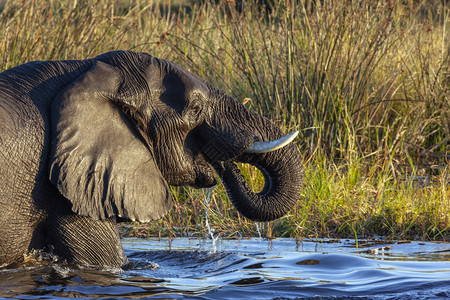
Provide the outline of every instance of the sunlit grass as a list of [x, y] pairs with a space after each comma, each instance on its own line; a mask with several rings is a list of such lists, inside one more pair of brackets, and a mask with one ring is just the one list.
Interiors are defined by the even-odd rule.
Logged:
[[[316, 237], [368, 237], [380, 235], [392, 238], [449, 239], [449, 208], [450, 98], [449, 3], [439, 1], [363, 1], [280, 1], [267, 11], [249, 1], [243, 1], [241, 11], [234, 10], [233, 1], [201, 2], [108, 0], [86, 1], [51, 0], [43, 1], [7, 1], [0, 13], [0, 71], [33, 60], [86, 59], [107, 51], [119, 49], [141, 51], [176, 62], [203, 77], [240, 101], [250, 98], [246, 105], [270, 118], [287, 131], [300, 130], [297, 142], [305, 161], [305, 181], [303, 195], [289, 215], [263, 226], [263, 236]], [[205, 225], [205, 191], [179, 187], [172, 189], [175, 206], [168, 216], [149, 225], [131, 228], [134, 233], [140, 232], [146, 235], [190, 235], [207, 236]], [[256, 225], [240, 216], [228, 201], [223, 187], [219, 185], [214, 191], [208, 213], [210, 224], [223, 238], [256, 235]], [[254, 191], [259, 191], [264, 183], [260, 172], [249, 166], [240, 166]]]

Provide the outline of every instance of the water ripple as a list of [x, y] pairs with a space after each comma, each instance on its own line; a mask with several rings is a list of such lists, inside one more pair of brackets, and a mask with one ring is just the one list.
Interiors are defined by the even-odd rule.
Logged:
[[299, 299], [304, 298], [329, 299], [444, 299], [450, 297], [450, 243], [382, 243], [378, 242], [356, 243], [351, 240], [330, 241], [326, 240], [298, 242], [292, 239], [277, 239], [270, 241], [255, 239], [211, 241], [181, 238], [173, 240], [163, 239], [124, 239], [123, 244], [130, 261], [125, 270], [96, 270], [59, 264], [54, 261], [38, 261], [32, 266], [28, 263], [11, 270], [0, 270], [0, 297], [24, 299], [57, 299], [78, 297], [83, 299], [102, 298], [138, 299], [151, 297], [163, 298], [228, 299], [233, 298], [246, 299]]

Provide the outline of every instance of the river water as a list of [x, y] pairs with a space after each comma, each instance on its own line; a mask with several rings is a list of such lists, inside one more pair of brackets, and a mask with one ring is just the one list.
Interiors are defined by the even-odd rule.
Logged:
[[305, 298], [322, 299], [450, 299], [450, 243], [410, 242], [406, 243], [396, 242], [388, 243], [347, 240], [319, 240], [297, 241], [293, 239], [275, 239], [270, 241], [258, 238], [235, 240], [209, 240], [181, 238], [171, 239], [143, 239], [127, 238], [122, 241], [130, 262], [126, 270], [98, 270], [66, 265], [55, 262], [40, 262], [26, 263], [13, 270], [0, 270], [0, 297], [22, 299], [64, 299], [68, 298], [103, 299], [183, 298], [204, 299], [301, 299]]

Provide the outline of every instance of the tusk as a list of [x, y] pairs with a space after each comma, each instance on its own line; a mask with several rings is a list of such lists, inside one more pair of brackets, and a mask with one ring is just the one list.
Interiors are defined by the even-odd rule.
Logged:
[[295, 139], [299, 132], [297, 131], [296, 131], [292, 133], [281, 138], [277, 140], [265, 142], [255, 142], [244, 152], [249, 153], [263, 153], [273, 151], [281, 148], [285, 146], [291, 142]]

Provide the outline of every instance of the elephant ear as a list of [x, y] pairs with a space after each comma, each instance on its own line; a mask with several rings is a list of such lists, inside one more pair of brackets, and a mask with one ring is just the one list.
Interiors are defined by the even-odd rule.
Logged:
[[164, 216], [172, 206], [168, 185], [157, 166], [148, 147], [133, 124], [116, 103], [121, 101], [115, 97], [119, 88], [123, 89], [121, 76], [112, 66], [97, 60], [92, 69], [71, 84], [57, 96], [51, 107], [51, 127], [52, 139], [49, 169], [50, 179], [62, 195], [72, 203], [72, 210], [76, 213], [100, 220], [115, 216], [144, 222]]

